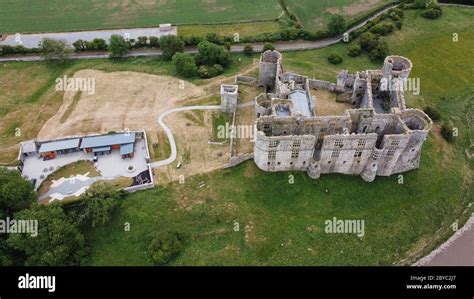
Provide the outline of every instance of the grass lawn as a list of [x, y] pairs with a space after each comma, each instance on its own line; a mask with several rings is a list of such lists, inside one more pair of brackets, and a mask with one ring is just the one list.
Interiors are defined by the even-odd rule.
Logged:
[[325, 1], [303, 0], [285, 0], [288, 8], [291, 13], [295, 14], [301, 24], [308, 30], [324, 30], [329, 21], [331, 16], [335, 14], [344, 15], [348, 23], [355, 20], [376, 10], [382, 6], [393, 1], [389, 0], [339, 0]]
[[68, 178], [72, 176], [75, 176], [79, 174], [83, 175], [87, 173], [89, 177], [93, 177], [100, 176], [100, 174], [94, 167], [93, 163], [90, 161], [78, 161], [73, 163], [66, 165], [57, 170], [48, 176], [43, 182], [38, 189], [38, 194], [42, 195], [48, 192], [53, 180], [57, 180], [61, 178]]
[[232, 114], [220, 112], [221, 111], [217, 112], [212, 113], [212, 133], [211, 140], [214, 142], [222, 142], [227, 141], [228, 138], [223, 138], [219, 137], [222, 132], [222, 128], [230, 128], [232, 125]]
[[239, 37], [254, 36], [261, 33], [270, 33], [279, 31], [280, 29], [278, 22], [274, 21], [266, 21], [262, 22], [242, 23], [225, 24], [219, 25], [187, 25], [179, 26], [178, 31], [178, 36], [206, 36], [207, 33], [211, 32], [215, 32], [220, 35], [227, 36], [233, 36], [237, 33]]
[[0, 27], [3, 32], [12, 33], [73, 31], [116, 28], [145, 27], [157, 26], [161, 23], [186, 24], [203, 24], [226, 23], [247, 22], [278, 19], [282, 11], [277, 0], [216, 0], [212, 1], [204, 0], [181, 0], [177, 1], [165, 0], [140, 1], [92, 0], [77, 0], [73, 1], [53, 0], [3, 0], [0, 12]]
[[[424, 20], [415, 12], [407, 12], [403, 31], [396, 33], [388, 38], [392, 53], [408, 56], [415, 63], [412, 76], [421, 78], [421, 96], [407, 95], [411, 107], [422, 107], [428, 103], [440, 108], [444, 121], [452, 121], [460, 130], [455, 145], [449, 145], [433, 129], [424, 145], [420, 169], [403, 174], [403, 184], [399, 184], [399, 176], [379, 177], [372, 183], [365, 183], [359, 176], [325, 175], [318, 180], [313, 180], [303, 173], [294, 173], [295, 183], [289, 184], [289, 173], [268, 173], [260, 171], [251, 160], [234, 168], [188, 178], [183, 186], [176, 183], [130, 195], [110, 223], [103, 227], [92, 229], [86, 233], [92, 254], [90, 265], [152, 265], [146, 253], [146, 239], [150, 233], [171, 230], [179, 231], [186, 236], [185, 249], [170, 265], [378, 265], [409, 264], [437, 246], [452, 234], [450, 226], [455, 220], [465, 221], [467, 204], [474, 200], [471, 192], [474, 162], [468, 162], [463, 151], [469, 144], [469, 133], [465, 116], [474, 104], [471, 95], [474, 90], [472, 81], [474, 38], [474, 10], [445, 7], [442, 19], [435, 21]], [[366, 55], [353, 59], [345, 55], [346, 45], [337, 45], [329, 48], [304, 52], [284, 53], [284, 69], [334, 81], [339, 69], [360, 70], [380, 67], [381, 63], [370, 62]], [[324, 233], [325, 221], [335, 217], [342, 219], [365, 219], [365, 236], [329, 234]], [[330, 52], [341, 53], [345, 59], [342, 65], [332, 66], [325, 59]], [[451, 38], [453, 31], [460, 34], [459, 43], [452, 43]], [[125, 221], [131, 224], [130, 232], [123, 231]], [[202, 181], [207, 187], [198, 188]]]

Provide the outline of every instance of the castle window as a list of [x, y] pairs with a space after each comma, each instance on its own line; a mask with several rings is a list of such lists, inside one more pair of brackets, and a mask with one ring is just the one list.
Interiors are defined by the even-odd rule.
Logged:
[[354, 157], [361, 157], [362, 155], [362, 150], [356, 150], [355, 155], [354, 153]]
[[359, 140], [358, 143], [358, 147], [365, 147], [366, 143], [366, 140]]
[[302, 141], [300, 140], [294, 140], [293, 143], [293, 147], [301, 147], [301, 145]]
[[271, 124], [269, 123], [265, 123], [263, 126], [264, 130], [270, 130], [271, 128]]
[[398, 139], [394, 140], [392, 140], [391, 145], [392, 146], [397, 147], [395, 146], [399, 146], [401, 141]]
[[292, 150], [291, 158], [293, 159], [297, 159], [299, 156], [299, 151], [297, 150]]
[[276, 151], [269, 151], [268, 154], [268, 160], [270, 161], [274, 161], [276, 158]]
[[336, 139], [335, 142], [334, 146], [335, 145], [337, 147], [342, 148], [343, 146], [343, 140], [341, 139]]
[[331, 155], [332, 158], [338, 158], [340, 154], [340, 150], [333, 150], [332, 154]]
[[278, 146], [279, 142], [279, 141], [272, 140], [274, 141], [270, 141], [269, 146], [269, 147], [274, 148]]
[[389, 149], [387, 153], [387, 156], [393, 156], [395, 153], [395, 149]]

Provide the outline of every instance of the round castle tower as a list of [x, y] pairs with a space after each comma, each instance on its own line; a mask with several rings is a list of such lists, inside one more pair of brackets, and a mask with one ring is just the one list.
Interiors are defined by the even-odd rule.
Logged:
[[388, 56], [385, 60], [383, 65], [382, 72], [383, 77], [388, 78], [393, 77], [399, 78], [404, 81], [408, 78], [413, 66], [412, 62], [408, 59], [404, 57], [400, 56]]

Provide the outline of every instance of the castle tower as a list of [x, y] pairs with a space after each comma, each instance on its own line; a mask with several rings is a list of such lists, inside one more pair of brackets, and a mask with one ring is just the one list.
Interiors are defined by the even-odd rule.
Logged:
[[408, 78], [413, 66], [411, 61], [405, 57], [399, 56], [389, 56], [385, 59], [382, 71], [382, 76], [387, 79], [394, 78], [399, 78], [404, 81]]
[[260, 59], [259, 74], [259, 78], [258, 85], [262, 87], [263, 86], [268, 86], [273, 87], [275, 83], [276, 78], [281, 70], [281, 59], [282, 57], [280, 53], [276, 51], [269, 51], [263, 52]]
[[228, 113], [232, 113], [237, 109], [238, 101], [238, 85], [223, 85], [225, 84], [221, 85], [221, 108], [223, 112]]

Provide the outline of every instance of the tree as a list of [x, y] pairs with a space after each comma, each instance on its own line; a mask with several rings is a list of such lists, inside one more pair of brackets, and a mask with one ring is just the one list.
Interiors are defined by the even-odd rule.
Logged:
[[431, 8], [427, 8], [421, 12], [421, 14], [424, 18], [431, 19], [435, 19], [439, 18], [442, 14], [442, 10], [440, 9]]
[[137, 41], [135, 45], [137, 47], [147, 47], [148, 45], [148, 40], [149, 42], [148, 36], [139, 36], [138, 38], [137, 36]]
[[38, 220], [38, 230], [36, 238], [29, 234], [10, 234], [7, 241], [7, 245], [11, 248], [20, 252], [25, 255], [25, 266], [68, 266], [79, 265], [87, 255], [86, 253], [84, 236], [79, 231], [68, 219], [59, 205], [35, 205], [34, 207], [15, 213], [14, 218], [26, 220]]
[[172, 59], [175, 66], [178, 74], [187, 78], [192, 77], [196, 75], [198, 69], [196, 63], [194, 59], [191, 55], [183, 53], [176, 53], [173, 57]]
[[105, 224], [109, 222], [114, 212], [119, 205], [125, 194], [121, 191], [116, 191], [112, 186], [105, 184], [97, 184], [90, 188], [86, 193], [82, 195], [78, 204], [73, 204], [70, 206], [64, 206], [70, 219], [77, 225], [81, 225], [85, 224], [94, 227]]
[[129, 43], [120, 35], [115, 35], [115, 34], [110, 37], [109, 44], [109, 46], [110, 58], [120, 58], [124, 56], [128, 51], [130, 47]]
[[89, 46], [89, 42], [88, 42], [84, 40], [80, 39], [73, 43], [73, 47], [74, 47], [76, 51], [84, 51], [88, 50]]
[[166, 231], [152, 234], [150, 238], [151, 239], [148, 246], [148, 254], [154, 263], [154, 264], [159, 265], [165, 264], [169, 262], [180, 254], [184, 248], [184, 239], [183, 235], [177, 232], [173, 231]]
[[250, 56], [254, 53], [254, 49], [253, 49], [252, 45], [248, 44], [244, 46], [243, 53], [244, 54], [248, 56]]
[[178, 52], [183, 52], [184, 50], [184, 43], [182, 39], [176, 36], [172, 35], [168, 35], [166, 36], [162, 36], [160, 39], [159, 43], [163, 53], [163, 59], [166, 60], [171, 60], [174, 55]]
[[346, 30], [346, 23], [344, 17], [340, 15], [333, 15], [328, 25], [327, 30], [329, 35], [334, 36], [341, 34]]
[[0, 208], [1, 214], [3, 213], [5, 217], [12, 216], [13, 212], [16, 212], [27, 207], [36, 201], [36, 195], [34, 191], [31, 183], [23, 179], [17, 171], [11, 171], [4, 168], [0, 168]]
[[49, 61], [56, 61], [61, 62], [67, 59], [71, 50], [65, 41], [60, 40], [56, 40], [48, 38], [43, 38], [39, 45], [40, 53], [44, 60]]
[[343, 58], [340, 56], [336, 54], [333, 53], [329, 55], [327, 59], [330, 63], [335, 65], [339, 64], [343, 62]]
[[100, 38], [95, 38], [89, 43], [88, 48], [88, 50], [100, 51], [104, 51], [108, 49], [108, 48], [107, 44], [105, 40]]
[[150, 36], [149, 39], [149, 46], [154, 48], [158, 48], [159, 46], [159, 38], [155, 36]]
[[198, 54], [196, 60], [199, 65], [203, 65], [212, 66], [218, 64], [224, 67], [229, 65], [231, 59], [230, 52], [219, 46], [215, 44], [211, 43], [207, 41], [202, 41], [198, 46]]
[[263, 52], [268, 51], [273, 51], [275, 50], [275, 46], [274, 45], [270, 43], [266, 43], [263, 48]]
[[384, 41], [383, 40], [379, 40], [378, 44], [369, 52], [369, 57], [370, 59], [375, 61], [378, 60], [383, 60], [387, 55], [388, 57], [389, 51], [388, 44]]

